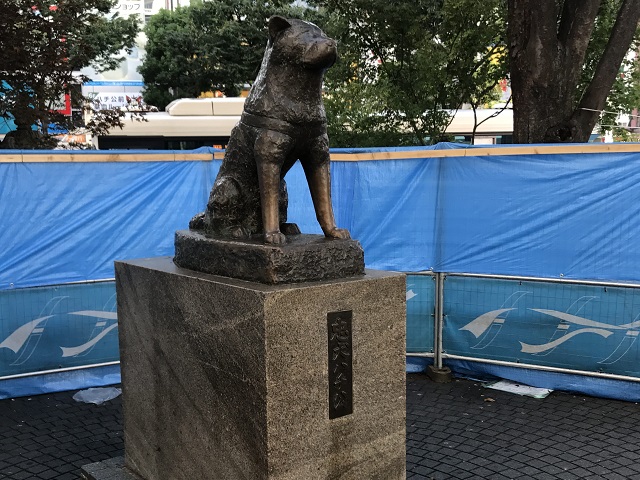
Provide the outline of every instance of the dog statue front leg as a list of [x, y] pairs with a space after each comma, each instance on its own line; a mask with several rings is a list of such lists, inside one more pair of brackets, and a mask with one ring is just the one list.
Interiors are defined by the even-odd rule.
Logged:
[[329, 172], [329, 163], [321, 165], [313, 165], [305, 169], [316, 214], [317, 219], [326, 237], [338, 239], [350, 239], [350, 232], [346, 229], [341, 229], [336, 226], [331, 200], [330, 190], [331, 191]]
[[328, 148], [328, 137], [325, 135], [316, 139], [316, 144], [312, 146], [309, 156], [301, 161], [309, 187], [317, 219], [326, 237], [337, 239], [350, 239], [350, 234], [348, 230], [337, 228], [334, 215], [331, 198], [330, 165], [330, 158]]

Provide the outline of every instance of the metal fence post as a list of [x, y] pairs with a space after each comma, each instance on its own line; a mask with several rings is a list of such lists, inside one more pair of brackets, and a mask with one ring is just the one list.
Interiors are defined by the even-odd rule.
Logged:
[[428, 376], [435, 382], [444, 383], [451, 381], [451, 372], [449, 368], [442, 366], [443, 342], [444, 296], [444, 286], [445, 274], [441, 272], [436, 272], [435, 275], [436, 286], [435, 291], [435, 307], [434, 330], [434, 365], [429, 367], [427, 371]]
[[435, 306], [434, 329], [434, 367], [438, 369], [442, 368], [442, 342], [443, 320], [443, 292], [444, 274], [438, 271], [435, 275]]

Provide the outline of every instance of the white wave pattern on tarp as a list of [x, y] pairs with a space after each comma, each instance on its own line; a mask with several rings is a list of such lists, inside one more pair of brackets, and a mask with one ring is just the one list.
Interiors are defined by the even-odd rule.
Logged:
[[588, 333], [594, 333], [606, 338], [614, 333], [607, 330], [595, 328], [585, 328], [583, 329], [576, 330], [561, 337], [551, 342], [539, 345], [533, 345], [522, 342], [519, 342], [521, 346], [521, 351], [525, 353], [539, 353], [556, 347], [574, 337], [581, 334]]
[[105, 329], [89, 341], [84, 344], [74, 347], [60, 347], [62, 350], [62, 357], [68, 357], [78, 355], [92, 347], [108, 334], [113, 329], [117, 328], [118, 324], [114, 323]]
[[94, 310], [83, 310], [85, 311], [70, 312], [70, 315], [88, 316], [89, 317], [100, 318], [112, 320], [117, 320], [117, 312], [113, 312]]
[[612, 325], [605, 323], [592, 320], [586, 318], [555, 310], [539, 309], [529, 309], [531, 310], [558, 318], [567, 322], [583, 326], [601, 328], [620, 330], [628, 330], [640, 327], [640, 320], [628, 324], [618, 325]]
[[17, 329], [0, 344], [0, 348], [7, 348], [16, 353], [20, 350], [26, 341], [40, 323], [52, 317], [51, 315], [35, 319], [23, 325]]
[[487, 312], [479, 316], [471, 322], [464, 326], [459, 329], [469, 331], [478, 339], [500, 315], [505, 312], [510, 311], [515, 309], [513, 308], [504, 308]]

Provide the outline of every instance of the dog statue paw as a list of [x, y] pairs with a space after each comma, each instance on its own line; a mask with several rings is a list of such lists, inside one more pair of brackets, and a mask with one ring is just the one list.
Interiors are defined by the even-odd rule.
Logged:
[[336, 239], [350, 239], [351, 237], [349, 231], [346, 229], [334, 228], [332, 229], [324, 232], [325, 236], [329, 238]]
[[283, 233], [279, 232], [266, 232], [264, 235], [264, 241], [266, 244], [279, 245], [284, 245], [286, 242], [286, 237]]

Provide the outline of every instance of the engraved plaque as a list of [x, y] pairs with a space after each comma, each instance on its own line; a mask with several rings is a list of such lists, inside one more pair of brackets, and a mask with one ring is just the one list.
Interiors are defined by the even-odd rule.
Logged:
[[328, 332], [328, 354], [329, 376], [329, 418], [332, 419], [353, 413], [353, 396], [352, 357], [352, 311], [330, 312], [327, 316]]

